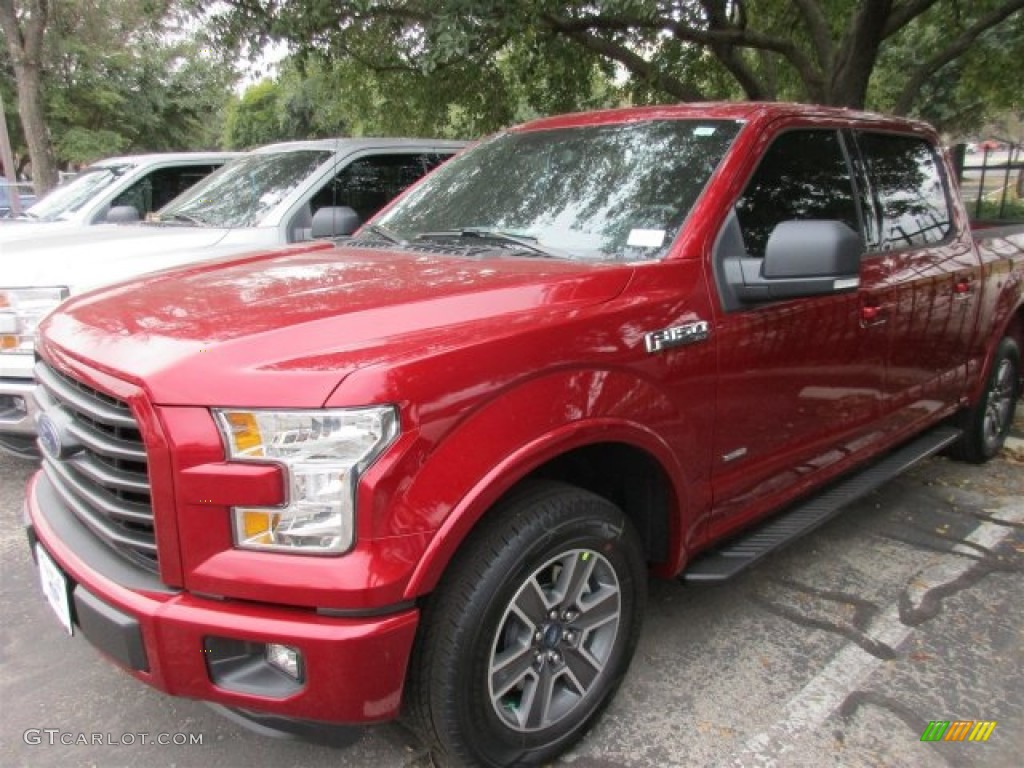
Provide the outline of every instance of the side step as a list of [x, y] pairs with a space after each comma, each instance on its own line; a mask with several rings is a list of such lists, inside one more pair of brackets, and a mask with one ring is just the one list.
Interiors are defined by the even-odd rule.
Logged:
[[719, 548], [698, 556], [680, 577], [684, 582], [701, 583], [715, 583], [725, 581], [769, 554], [821, 525], [834, 516], [846, 505], [882, 485], [917, 463], [956, 441], [961, 435], [961, 429], [949, 426], [939, 426], [885, 456], [865, 469], [853, 474], [762, 524], [726, 542]]

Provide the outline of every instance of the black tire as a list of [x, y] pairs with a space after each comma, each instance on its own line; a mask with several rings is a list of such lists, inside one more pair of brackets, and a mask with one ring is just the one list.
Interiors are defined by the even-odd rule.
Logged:
[[958, 424], [964, 431], [963, 437], [950, 449], [950, 455], [958, 460], [979, 464], [986, 462], [1000, 452], [1013, 423], [1017, 400], [1020, 395], [1020, 352], [1016, 343], [1012, 338], [1006, 337], [999, 343], [988, 374], [984, 391], [978, 401], [959, 415]]
[[558, 755], [578, 740], [610, 700], [626, 672], [636, 646], [646, 600], [646, 566], [637, 534], [621, 512], [611, 503], [595, 494], [559, 483], [536, 483], [498, 505], [467, 541], [423, 611], [407, 689], [406, 712], [410, 725], [428, 743], [440, 765], [501, 767], [537, 765]]

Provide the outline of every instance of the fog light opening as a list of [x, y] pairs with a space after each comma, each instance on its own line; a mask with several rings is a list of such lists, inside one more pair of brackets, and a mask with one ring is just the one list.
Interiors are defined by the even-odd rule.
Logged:
[[0, 417], [19, 420], [27, 416], [28, 410], [28, 406], [24, 397], [13, 395], [0, 395]]
[[287, 675], [295, 681], [301, 681], [303, 664], [302, 654], [298, 649], [286, 645], [269, 643], [266, 647], [266, 659], [269, 664]]

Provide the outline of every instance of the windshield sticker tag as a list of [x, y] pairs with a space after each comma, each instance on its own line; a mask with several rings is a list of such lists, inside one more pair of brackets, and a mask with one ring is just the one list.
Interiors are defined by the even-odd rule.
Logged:
[[628, 237], [627, 245], [637, 247], [657, 248], [663, 245], [665, 237], [665, 230], [643, 229], [632, 229]]
[[699, 126], [694, 129], [694, 135], [698, 137], [703, 137], [712, 136], [716, 132], [716, 128], [711, 126]]

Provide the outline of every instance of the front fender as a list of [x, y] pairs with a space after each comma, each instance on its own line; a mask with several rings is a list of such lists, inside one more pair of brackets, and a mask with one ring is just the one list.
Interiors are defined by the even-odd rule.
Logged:
[[694, 455], [698, 452], [684, 450], [689, 442], [695, 446], [699, 438], [674, 409], [672, 402], [647, 381], [620, 371], [580, 370], [548, 374], [519, 384], [464, 419], [435, 445], [406, 490], [402, 506], [428, 517], [435, 530], [406, 587], [406, 600], [431, 591], [466, 536], [499, 498], [537, 467], [573, 449], [599, 443], [625, 443], [646, 452], [658, 462], [673, 485], [676, 512], [670, 523], [670, 563], [679, 561], [683, 526], [678, 510], [689, 509], [683, 469], [670, 445], [683, 446], [680, 455]]

